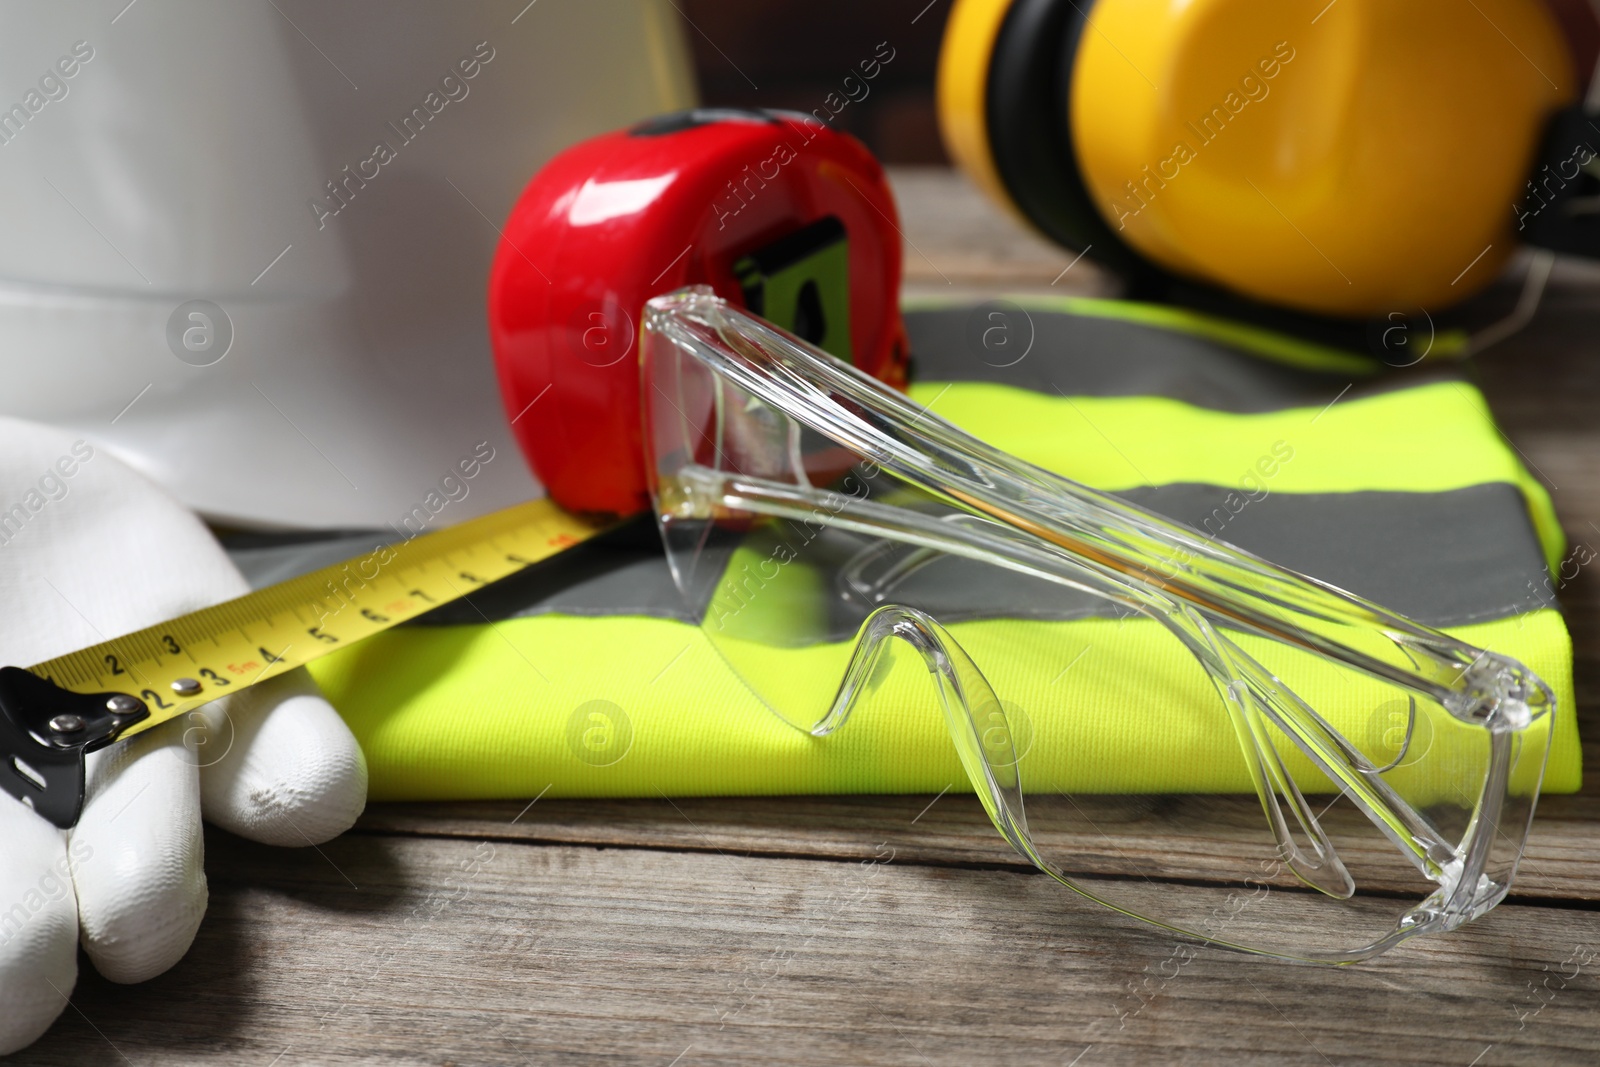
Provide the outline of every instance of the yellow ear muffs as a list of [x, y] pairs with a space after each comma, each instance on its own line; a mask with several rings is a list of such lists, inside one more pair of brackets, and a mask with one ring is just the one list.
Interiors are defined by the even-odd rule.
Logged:
[[948, 24], [939, 73], [939, 108], [946, 141], [958, 163], [1048, 236], [1147, 284], [1171, 275], [1216, 286], [1253, 300], [1323, 316], [1356, 317], [1449, 305], [1488, 283], [1513, 250], [1519, 203], [1548, 119], [1574, 96], [1574, 75], [1554, 20], [1539, 0], [1004, 0], [958, 0]]

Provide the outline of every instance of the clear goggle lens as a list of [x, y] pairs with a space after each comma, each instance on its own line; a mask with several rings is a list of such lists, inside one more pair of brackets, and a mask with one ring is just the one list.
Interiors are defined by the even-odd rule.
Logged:
[[1210, 941], [1300, 959], [1359, 960], [1416, 933], [1452, 928], [1493, 906], [1510, 886], [1549, 745], [1554, 700], [1527, 670], [1222, 546], [1197, 547], [1169, 524], [995, 453], [826, 356], [700, 292], [654, 300], [646, 316], [644, 384], [658, 516], [675, 580], [700, 614], [705, 636], [772, 712], [800, 730], [828, 734], [852, 716], [933, 716], [941, 708], [963, 770], [997, 827], [1024, 856], [1075, 890], [1119, 911]]

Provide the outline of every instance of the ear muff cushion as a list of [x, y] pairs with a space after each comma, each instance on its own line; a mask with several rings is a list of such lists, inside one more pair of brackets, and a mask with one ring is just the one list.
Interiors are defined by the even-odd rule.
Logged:
[[1123, 274], [1135, 291], [1155, 289], [1163, 284], [1164, 272], [1121, 240], [1107, 224], [1085, 186], [1068, 129], [1068, 99], [1075, 58], [1094, 0], [1014, 0], [1003, 18], [990, 53], [985, 84], [983, 116], [992, 163], [1003, 186], [1019, 211], [1049, 238]]
[[[949, 18], [939, 60], [938, 107], [941, 132], [952, 159], [986, 193], [1057, 243], [1078, 252], [1091, 247], [1087, 257], [1117, 271], [1129, 282], [1127, 296], [1181, 303], [1340, 347], [1365, 348], [1364, 326], [1308, 316], [1251, 301], [1164, 271], [1118, 238], [1092, 203], [1083, 181], [1067, 124], [1076, 59], [1092, 0], [956, 0]], [[993, 140], [998, 138], [1010, 181], [1000, 173]]]

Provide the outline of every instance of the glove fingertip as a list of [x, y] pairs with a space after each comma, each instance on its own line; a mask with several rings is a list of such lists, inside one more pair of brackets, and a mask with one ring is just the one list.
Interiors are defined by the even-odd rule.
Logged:
[[82, 945], [102, 977], [119, 984], [136, 984], [158, 976], [177, 964], [187, 953], [197, 935], [208, 905], [208, 888], [202, 876], [198, 885], [192, 885], [179, 906], [165, 908], [166, 915], [159, 921], [150, 921], [140, 916], [128, 916], [126, 926], [115, 922], [101, 922], [93, 932], [86, 927], [82, 935]]
[[337, 712], [318, 693], [293, 691], [262, 715], [242, 717], [223, 711], [232, 721], [214, 728], [220, 736], [233, 735], [232, 752], [202, 768], [202, 804], [206, 818], [217, 826], [261, 843], [292, 848], [321, 844], [349, 829], [365, 808], [368, 769], [361, 748]]
[[195, 939], [208, 902], [208, 889], [203, 867], [204, 845], [200, 823], [198, 775], [175, 724], [167, 724], [92, 756], [90, 798], [72, 836], [82, 945], [100, 973], [115, 983], [141, 982], [164, 972], [180, 960]]

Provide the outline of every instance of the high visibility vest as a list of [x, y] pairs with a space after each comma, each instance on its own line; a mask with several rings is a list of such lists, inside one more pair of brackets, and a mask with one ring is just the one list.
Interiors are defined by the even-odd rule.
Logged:
[[[1191, 312], [1122, 301], [1016, 298], [1010, 303], [908, 306], [915, 399], [979, 438], [1037, 464], [1192, 525], [1196, 529], [1525, 663], [1553, 687], [1558, 707], [1544, 789], [1575, 792], [1581, 773], [1568, 636], [1556, 600], [1567, 548], [1548, 496], [1497, 431], [1485, 400], [1458, 363], [1389, 370], [1370, 358]], [[428, 616], [321, 659], [310, 669], [366, 749], [374, 800], [479, 799], [504, 797], [919, 792], [969, 789], [926, 672], [902, 672], [836, 734], [817, 739], [784, 724], [765, 708], [707, 641], [700, 624], [711, 604], [687, 604], [672, 583], [652, 527], [640, 522]], [[1204, 738], [1175, 736], [1160, 715], [1127, 715], [1138, 690], [1124, 685], [1094, 692], [1107, 733], [1076, 747], [1078, 766], [1058, 770], [1083, 790], [1251, 792], [1229, 725]], [[950, 610], [1006, 629], [1008, 642], [1092, 640], [1091, 628], [1115, 625], [1104, 612], [1016, 610], [950, 595]], [[371, 536], [233, 550], [251, 581], [262, 585], [369, 548]], [[1030, 687], [1025, 656], [991, 677], [1003, 701], [1017, 700], [1041, 736], [1066, 726]], [[810, 677], [805, 649], [775, 667], [809, 688], [838, 682]], [[1319, 710], [1346, 702], [1340, 682], [1302, 694]], [[1349, 724], [1333, 716], [1340, 729], [1383, 728], [1368, 717]]]

